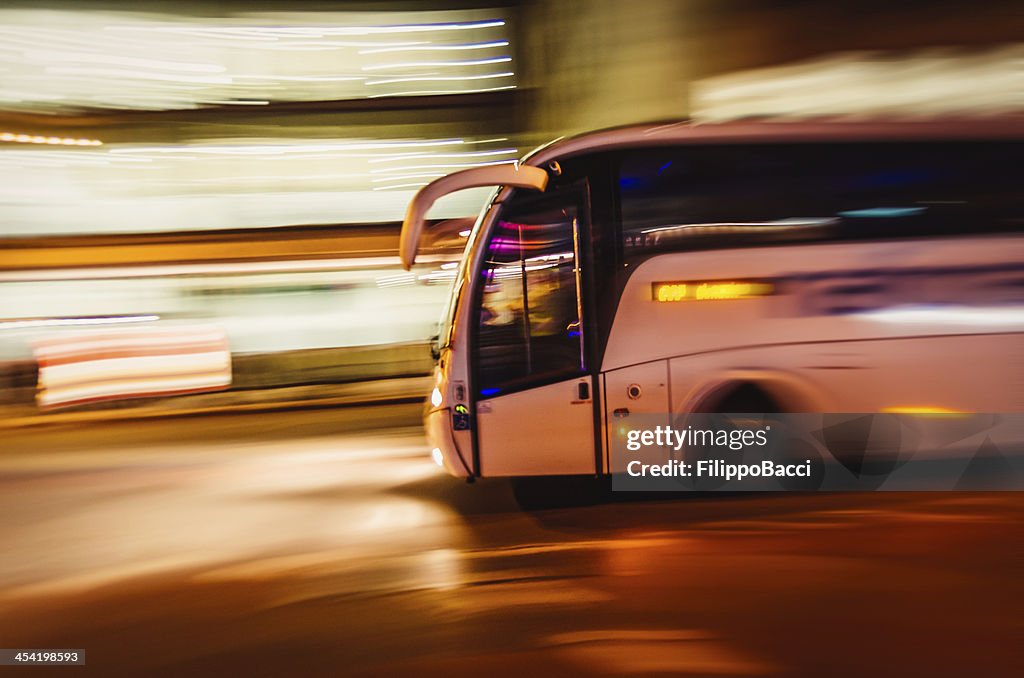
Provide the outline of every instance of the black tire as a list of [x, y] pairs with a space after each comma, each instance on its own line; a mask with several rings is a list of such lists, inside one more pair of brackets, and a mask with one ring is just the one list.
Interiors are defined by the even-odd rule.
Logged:
[[592, 505], [606, 502], [609, 496], [610, 487], [607, 479], [587, 476], [551, 476], [549, 477], [530, 477], [518, 478], [513, 481], [513, 494], [520, 507], [525, 510], [537, 510], [574, 507]]
[[746, 383], [728, 392], [714, 407], [713, 411], [721, 413], [751, 413], [774, 414], [783, 413], [777, 401], [762, 389], [754, 384]]

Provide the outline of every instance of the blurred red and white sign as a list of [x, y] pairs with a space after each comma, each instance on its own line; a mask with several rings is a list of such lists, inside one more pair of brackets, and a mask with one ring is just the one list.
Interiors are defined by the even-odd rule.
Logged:
[[231, 357], [227, 334], [220, 327], [191, 325], [173, 327], [128, 327], [111, 330], [68, 333], [45, 338], [34, 343], [34, 352], [39, 368], [37, 402], [40, 407], [49, 408], [118, 399], [173, 395], [223, 390], [231, 385]]

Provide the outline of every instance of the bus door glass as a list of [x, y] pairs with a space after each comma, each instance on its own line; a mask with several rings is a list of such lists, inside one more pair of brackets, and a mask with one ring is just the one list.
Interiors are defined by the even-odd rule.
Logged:
[[583, 279], [580, 267], [585, 208], [580, 192], [567, 195], [528, 197], [507, 204], [492, 228], [478, 284], [479, 309], [474, 346], [474, 387], [476, 399], [479, 470], [482, 475], [540, 475], [594, 473], [595, 469], [593, 389], [585, 347]]

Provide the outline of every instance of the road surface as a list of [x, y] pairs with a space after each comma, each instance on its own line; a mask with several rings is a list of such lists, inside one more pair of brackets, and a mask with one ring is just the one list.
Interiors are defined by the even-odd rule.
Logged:
[[85, 648], [86, 667], [5, 669], [13, 675], [249, 675], [443, 676], [646, 675], [1022, 675], [1024, 506], [1019, 494], [829, 494], [615, 498], [603, 503], [550, 510], [522, 511], [503, 480], [466, 485], [442, 475], [425, 453], [415, 406], [201, 417], [5, 431], [0, 466], [0, 647]]

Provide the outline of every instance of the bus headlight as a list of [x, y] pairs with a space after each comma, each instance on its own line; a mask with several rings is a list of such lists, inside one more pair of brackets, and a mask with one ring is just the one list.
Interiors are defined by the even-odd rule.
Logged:
[[440, 467], [444, 467], [444, 462], [442, 453], [440, 449], [436, 447], [434, 447], [431, 452], [431, 456], [434, 462]]
[[440, 407], [443, 402], [443, 396], [439, 388], [435, 386], [431, 394], [430, 399], [431, 404], [435, 407]]

